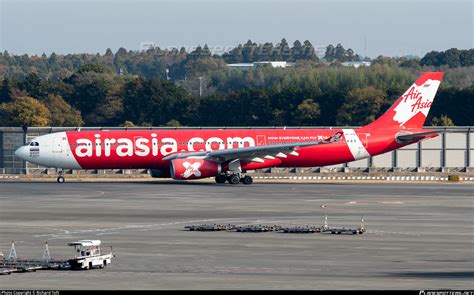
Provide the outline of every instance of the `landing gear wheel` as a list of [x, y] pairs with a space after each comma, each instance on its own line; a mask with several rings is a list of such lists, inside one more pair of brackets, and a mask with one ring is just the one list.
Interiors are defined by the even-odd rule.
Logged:
[[236, 184], [240, 183], [240, 177], [236, 174], [231, 175], [228, 179], [228, 182], [231, 184]]
[[62, 176], [58, 176], [57, 178], [57, 182], [60, 183], [64, 183], [65, 182], [65, 178]]
[[253, 183], [253, 180], [251, 176], [245, 175], [247, 176], [244, 176], [241, 180], [243, 184], [249, 185]]
[[221, 174], [219, 176], [218, 174], [215, 178], [216, 183], [221, 183], [221, 184], [226, 182], [226, 176]]

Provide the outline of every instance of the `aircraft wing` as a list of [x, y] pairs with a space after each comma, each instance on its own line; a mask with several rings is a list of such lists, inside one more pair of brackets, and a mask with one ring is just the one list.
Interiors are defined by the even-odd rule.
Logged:
[[426, 137], [426, 136], [443, 133], [448, 132], [445, 130], [434, 130], [432, 131], [415, 133], [401, 134], [400, 134], [396, 136], [396, 139], [401, 142], [411, 141], [414, 140]]
[[210, 151], [176, 153], [163, 158], [163, 160], [170, 160], [182, 158], [186, 158], [201, 157], [207, 160], [219, 163], [237, 159], [252, 162], [257, 162], [262, 163], [265, 159], [286, 158], [288, 154], [298, 156], [297, 149], [305, 147], [332, 143], [336, 141], [342, 136], [342, 132], [338, 132], [327, 140], [312, 142], [305, 142], [282, 144], [260, 146], [248, 147]]

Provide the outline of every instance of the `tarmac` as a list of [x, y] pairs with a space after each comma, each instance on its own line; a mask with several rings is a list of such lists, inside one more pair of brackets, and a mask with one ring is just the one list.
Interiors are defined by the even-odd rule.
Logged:
[[[98, 182], [92, 181], [56, 183], [47, 180], [34, 182], [18, 181], [0, 181], [0, 250], [8, 256], [11, 240], [15, 241], [18, 256], [42, 258], [44, 241], [48, 241], [53, 258], [69, 258], [74, 254], [66, 242], [82, 239], [101, 239], [104, 245], [112, 245], [116, 257], [106, 269], [83, 271], [41, 271], [0, 276], [0, 289], [277, 289], [474, 289], [474, 184], [435, 183], [281, 182], [256, 182], [252, 185], [220, 185], [209, 182], [147, 181]], [[364, 216], [367, 232], [361, 235], [212, 232], [185, 231], [184, 225], [210, 223], [300, 225], [322, 225], [327, 213], [329, 226], [357, 227]]]

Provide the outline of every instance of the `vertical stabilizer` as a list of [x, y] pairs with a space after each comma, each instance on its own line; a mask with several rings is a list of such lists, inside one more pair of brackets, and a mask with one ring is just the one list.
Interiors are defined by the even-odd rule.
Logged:
[[421, 75], [409, 89], [394, 103], [390, 109], [379, 118], [365, 127], [368, 128], [393, 129], [422, 128], [424, 124], [443, 76], [444, 72], [426, 72]]

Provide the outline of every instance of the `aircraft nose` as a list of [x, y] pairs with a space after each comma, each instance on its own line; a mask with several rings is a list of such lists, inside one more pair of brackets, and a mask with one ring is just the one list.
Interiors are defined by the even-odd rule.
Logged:
[[26, 148], [25, 146], [22, 146], [17, 149], [16, 148], [15, 155], [15, 156], [23, 160], [26, 160], [27, 153]]

